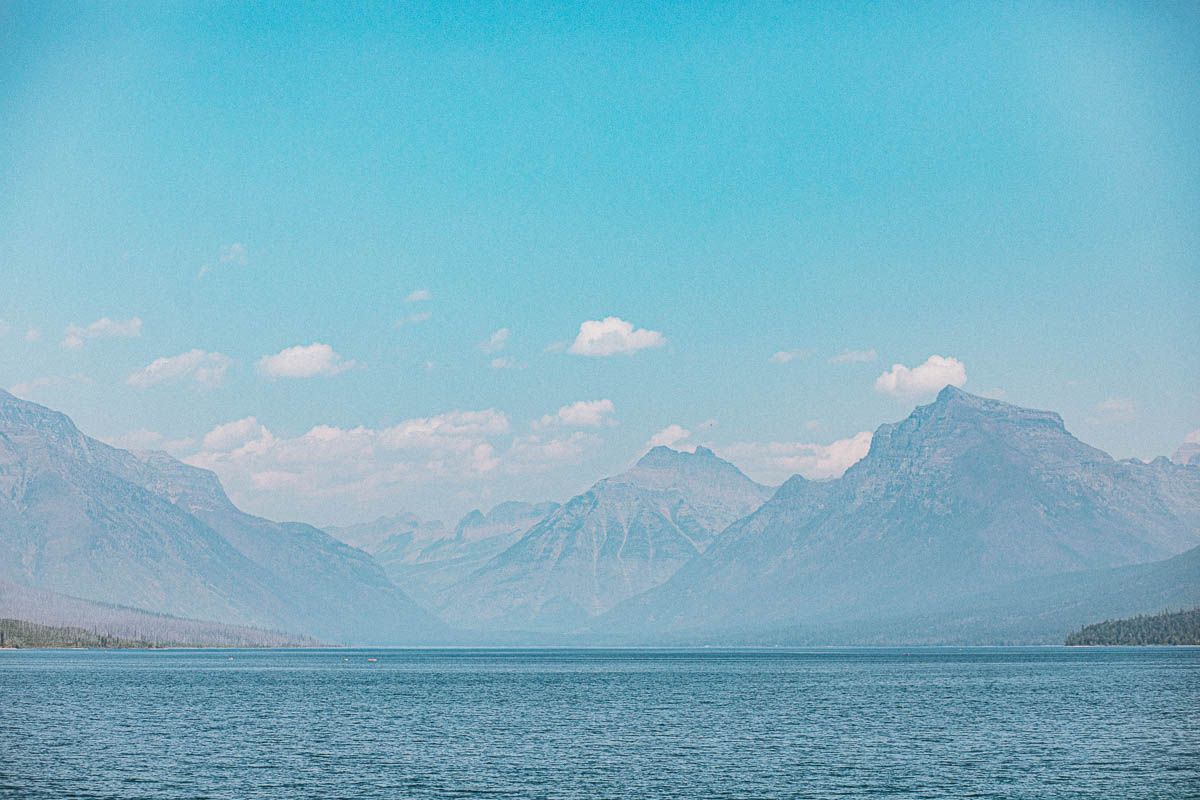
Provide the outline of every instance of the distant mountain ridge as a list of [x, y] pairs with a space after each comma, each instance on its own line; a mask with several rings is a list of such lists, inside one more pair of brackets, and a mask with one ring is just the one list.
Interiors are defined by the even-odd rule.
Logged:
[[794, 476], [762, 507], [721, 534], [712, 548], [677, 572], [667, 583], [620, 605], [599, 622], [596, 631], [651, 634], [685, 630], [725, 630], [846, 621], [879, 613], [916, 613], [948, 608], [965, 597], [1024, 578], [1142, 563], [1168, 558], [1200, 543], [1200, 471], [1159, 459], [1152, 463], [1118, 461], [1070, 436], [1057, 414], [1020, 408], [946, 387], [934, 403], [918, 407], [905, 421], [879, 427], [867, 456], [836, 480], [817, 483]]
[[384, 569], [389, 578], [427, 608], [438, 609], [448, 603], [446, 595], [460, 582], [490, 559], [511, 545], [529, 528], [559, 507], [556, 503], [545, 502], [536, 504], [508, 501], [495, 506], [486, 514], [476, 510], [470, 512], [450, 531], [439, 521], [423, 521], [408, 512], [379, 518], [369, 523], [325, 530], [334, 537], [362, 548], [373, 555]]
[[296, 523], [276, 523], [243, 513], [231, 504], [213, 473], [184, 464], [163, 453], [134, 453], [114, 448], [82, 434], [65, 415], [0, 392], [0, 578], [99, 601], [201, 619], [304, 633], [330, 641], [423, 641], [440, 634], [441, 624], [402, 593], [367, 554], [343, 544], [310, 526]]
[[560, 631], [569, 630], [610, 609], [619, 602], [662, 583], [711, 544], [715, 536], [733, 520], [756, 509], [771, 492], [702, 446], [690, 454], [656, 446], [641, 458], [631, 470], [600, 481], [545, 517], [516, 541], [453, 588], [446, 604], [438, 609], [448, 621], [461, 626]]
[[[1055, 413], [1028, 409], [948, 388], [900, 422], [879, 426], [867, 455], [835, 480], [810, 481], [796, 475], [777, 489], [761, 486], [702, 446], [689, 453], [656, 446], [625, 472], [603, 479], [565, 504], [509, 502], [465, 515], [453, 528], [405, 513], [323, 532], [302, 523], [278, 523], [245, 514], [230, 503], [216, 475], [160, 453], [122, 451], [87, 437], [64, 415], [0, 391], [0, 587], [19, 587], [25, 598], [86, 598], [46, 600], [89, 616], [89, 601], [234, 626], [304, 634], [332, 642], [399, 644], [656, 644], [847, 644], [1055, 642], [1087, 621], [1200, 604], [1200, 464], [1115, 459], [1073, 437]], [[77, 621], [60, 616], [29, 621], [70, 627]]]

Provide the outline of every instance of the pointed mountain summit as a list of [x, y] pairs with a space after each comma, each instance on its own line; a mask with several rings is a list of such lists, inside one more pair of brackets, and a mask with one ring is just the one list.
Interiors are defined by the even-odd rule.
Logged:
[[734, 520], [756, 509], [772, 491], [752, 481], [732, 465], [701, 446], [693, 454], [658, 446], [647, 453], [627, 472], [602, 480], [544, 518], [517, 541], [456, 586], [440, 611], [446, 619], [465, 626], [552, 631], [571, 630], [621, 601], [662, 583], [684, 564], [707, 549], [717, 534]]
[[906, 420], [878, 428], [868, 454], [837, 480], [817, 483], [794, 476], [755, 514], [735, 523], [701, 556], [674, 575], [668, 583], [615, 609], [603, 623], [605, 631], [732, 630], [749, 626], [815, 624], [893, 612], [937, 609], [975, 592], [1025, 578], [1143, 563], [1168, 558], [1200, 543], [1200, 472], [1159, 459], [1151, 464], [1116, 460], [1070, 435], [1058, 414], [1024, 408], [946, 387], [932, 404], [917, 407]]
[[183, 463], [162, 452], [130, 452], [106, 445], [81, 433], [66, 415], [0, 391], [0, 579], [92, 600], [185, 617], [306, 633], [325, 640], [400, 643], [428, 640], [441, 626], [391, 583], [373, 558], [305, 524], [273, 522], [241, 512], [229, 500], [215, 474]]

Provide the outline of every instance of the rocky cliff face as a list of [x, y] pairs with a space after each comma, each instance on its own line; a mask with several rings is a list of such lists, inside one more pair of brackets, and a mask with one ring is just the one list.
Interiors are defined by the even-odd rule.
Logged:
[[516, 542], [457, 585], [439, 610], [454, 624], [539, 630], [570, 630], [617, 603], [665, 581], [684, 564], [708, 548], [717, 534], [732, 521], [758, 507], [770, 492], [703, 447], [690, 454], [659, 447], [650, 451], [629, 471], [601, 481], [543, 519]]
[[1069, 435], [1057, 414], [1020, 408], [946, 387], [932, 404], [919, 407], [904, 421], [879, 427], [868, 455], [838, 480], [817, 484], [793, 477], [757, 513], [732, 525], [703, 556], [678, 572], [669, 583], [626, 604], [604, 622], [609, 629], [681, 630], [689, 628], [734, 629], [740, 626], [851, 618], [886, 608], [891, 613], [940, 607], [972, 593], [1022, 578], [1148, 562], [1169, 557], [1200, 543], [1200, 472], [1160, 459], [1151, 464], [1115, 460]]
[[163, 453], [136, 453], [116, 449], [83, 435], [66, 416], [0, 391], [0, 578], [84, 598], [195, 618], [308, 633], [330, 641], [427, 641], [441, 626], [396, 588], [372, 558], [307, 525], [276, 523], [242, 513], [228, 499], [214, 474], [182, 463]]

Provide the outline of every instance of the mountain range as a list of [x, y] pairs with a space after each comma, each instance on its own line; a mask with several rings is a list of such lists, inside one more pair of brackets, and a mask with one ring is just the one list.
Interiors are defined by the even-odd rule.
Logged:
[[128, 452], [83, 435], [65, 415], [0, 391], [0, 579], [85, 599], [185, 617], [301, 633], [329, 641], [425, 641], [442, 629], [439, 622], [394, 585], [370, 556], [307, 524], [274, 522], [243, 513], [230, 502], [214, 473], [189, 466], [161, 452]]
[[795, 475], [758, 510], [730, 526], [703, 556], [692, 561], [662, 586], [628, 601], [602, 622], [607, 632], [731, 631], [835, 622], [961, 606], [973, 596], [1018, 580], [1168, 559], [1200, 543], [1200, 470], [1160, 458], [1149, 464], [1134, 460], [1118, 461], [1070, 436], [1057, 413], [1030, 410], [945, 387], [932, 404], [919, 407], [904, 421], [879, 427], [867, 455], [836, 481], [812, 482]]
[[[876, 431], [868, 454], [838, 479], [813, 482], [796, 475], [778, 488], [763, 487], [703, 446], [690, 453], [660, 447], [563, 504], [510, 502], [469, 514], [453, 526], [403, 513], [325, 531], [300, 523], [277, 523], [244, 513], [231, 503], [215, 475], [159, 452], [123, 451], [83, 435], [65, 415], [0, 391], [0, 578], [9, 588], [0, 598], [20, 597], [27, 614], [35, 597], [70, 597], [61, 607], [95, 615], [90, 603], [330, 641], [393, 644], [481, 643], [760, 644], [1057, 642], [1084, 623], [1200, 602], [1200, 467], [1183, 448], [1175, 461], [1116, 460], [1070, 435], [1059, 416], [946, 388], [931, 403]], [[60, 613], [46, 624], [71, 625]]]

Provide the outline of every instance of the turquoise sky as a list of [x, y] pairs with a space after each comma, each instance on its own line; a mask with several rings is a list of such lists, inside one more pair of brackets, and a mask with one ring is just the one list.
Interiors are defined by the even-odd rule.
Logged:
[[634, 460], [652, 439], [688, 448], [703, 441], [763, 481], [837, 473], [867, 444], [858, 434], [902, 417], [944, 383], [1061, 413], [1074, 434], [1120, 457], [1171, 454], [1200, 421], [1200, 5], [1163, 3], [948, 4], [402, 4], [360, 5], [4, 3], [0, 18], [0, 386], [70, 414], [86, 432], [126, 446], [159, 447], [218, 471], [239, 504], [267, 515], [337, 523], [404, 509], [446, 518], [503, 499], [562, 499]]

